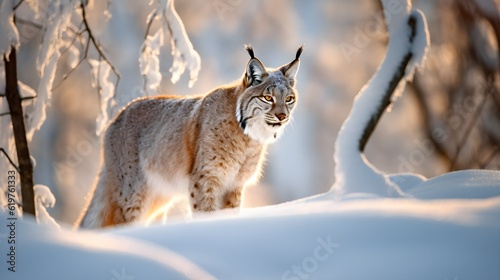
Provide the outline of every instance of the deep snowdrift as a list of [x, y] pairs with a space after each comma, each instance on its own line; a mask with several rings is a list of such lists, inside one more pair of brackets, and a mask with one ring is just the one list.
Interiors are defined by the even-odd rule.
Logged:
[[[53, 229], [27, 221], [17, 220], [16, 273], [8, 271], [4, 260], [0, 273], [2, 279], [210, 279], [210, 275], [219, 279], [500, 279], [500, 171], [473, 171], [453, 172], [424, 182], [408, 190], [415, 198], [383, 198], [368, 194], [353, 194], [340, 201], [332, 200], [332, 193], [279, 205], [245, 210], [239, 215], [229, 212], [221, 212], [187, 223], [175, 223], [146, 227], [131, 227], [92, 232]], [[2, 252], [6, 252], [7, 246], [4, 233], [0, 244]], [[7, 221], [3, 212], [1, 220]]]

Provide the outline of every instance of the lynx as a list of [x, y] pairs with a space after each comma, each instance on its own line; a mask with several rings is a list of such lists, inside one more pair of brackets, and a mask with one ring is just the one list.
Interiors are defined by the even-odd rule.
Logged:
[[84, 228], [96, 228], [131, 223], [142, 223], [154, 216], [174, 198], [181, 196], [189, 198], [191, 211], [214, 211], [219, 209], [240, 207], [243, 189], [256, 182], [260, 175], [267, 145], [273, 142], [283, 133], [297, 102], [295, 82], [303, 47], [299, 48], [293, 61], [276, 69], [267, 69], [255, 55], [251, 46], [245, 46], [250, 58], [242, 79], [234, 84], [216, 89], [204, 96], [192, 97], [162, 96], [140, 98], [128, 104], [109, 125], [103, 139], [101, 169], [94, 185], [93, 196], [87, 209], [80, 219], [80, 226]]

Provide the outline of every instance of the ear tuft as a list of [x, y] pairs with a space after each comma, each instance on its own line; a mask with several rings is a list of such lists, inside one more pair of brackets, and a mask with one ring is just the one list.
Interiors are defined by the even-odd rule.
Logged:
[[303, 45], [298, 48], [298, 49], [294, 60], [288, 64], [281, 67], [280, 69], [283, 74], [289, 79], [295, 79], [297, 73], [300, 65], [300, 59], [299, 59], [303, 51], [304, 45]]
[[304, 44], [300, 46], [296, 53], [296, 55], [295, 60], [299, 60], [300, 57], [303, 51], [304, 45]]
[[251, 58], [251, 59], [255, 58], [254, 51], [251, 45], [249, 44], [245, 44], [244, 46], [247, 51], [249, 54]]

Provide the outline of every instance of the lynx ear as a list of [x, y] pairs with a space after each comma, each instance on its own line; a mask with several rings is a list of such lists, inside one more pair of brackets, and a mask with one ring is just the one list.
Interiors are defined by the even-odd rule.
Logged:
[[299, 59], [301, 54], [303, 50], [303, 44], [297, 51], [296, 56], [294, 60], [288, 64], [281, 67], [280, 69], [283, 74], [289, 79], [295, 79], [297, 73], [300, 65], [300, 61]]
[[254, 52], [252, 47], [249, 45], [245, 45], [245, 48], [249, 54], [251, 58], [247, 65], [246, 70], [245, 76], [248, 86], [254, 86], [260, 84], [262, 81], [268, 74], [265, 67], [259, 59], [254, 56]]

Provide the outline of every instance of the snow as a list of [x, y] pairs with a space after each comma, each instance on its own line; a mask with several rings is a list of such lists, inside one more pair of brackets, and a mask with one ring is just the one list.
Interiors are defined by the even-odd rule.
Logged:
[[164, 38], [170, 36], [171, 48], [171, 53], [173, 57], [173, 62], [172, 66], [169, 70], [172, 74], [171, 82], [174, 84], [179, 80], [181, 75], [188, 69], [190, 74], [190, 78], [188, 86], [192, 87], [198, 78], [198, 74], [201, 68], [201, 60], [199, 55], [194, 49], [185, 29], [182, 21], [175, 9], [173, 0], [157, 0], [152, 11], [147, 18], [146, 23], [150, 26], [153, 21], [157, 19], [161, 20], [161, 28], [153, 35], [147, 35], [140, 49], [139, 64], [141, 74], [144, 78], [144, 90], [147, 95], [156, 95], [163, 76], [160, 71], [160, 62], [159, 57], [160, 53], [160, 49], [164, 44]]
[[51, 192], [49, 188], [44, 185], [38, 184], [33, 187], [35, 199], [35, 205], [36, 217], [37, 223], [50, 226], [56, 228], [60, 228], [56, 221], [50, 216], [46, 209], [47, 207], [51, 208], [55, 206], [56, 200], [54, 196]]
[[35, 19], [39, 19], [41, 15], [40, 12], [40, 4], [38, 0], [24, 0], [24, 2], [28, 4], [29, 9], [33, 12]]
[[[145, 227], [128, 227], [91, 231], [69, 229], [66, 225], [59, 226], [45, 208], [55, 205], [55, 199], [46, 186], [36, 185], [35, 190], [38, 224], [28, 216], [16, 221], [16, 273], [8, 271], [5, 266], [9, 265], [7, 253], [1, 256], [0, 279], [284, 279], [500, 279], [500, 172], [475, 170], [455, 172], [429, 179], [417, 174], [385, 174], [374, 167], [357, 148], [359, 137], [380, 97], [380, 89], [385, 87], [405, 52], [411, 49], [413, 57], [398, 90], [402, 91], [407, 79], [411, 79], [414, 69], [424, 64], [428, 45], [428, 37], [425, 19], [419, 11], [411, 11], [409, 3], [404, 0], [403, 13], [392, 15], [389, 27], [390, 40], [386, 58], [373, 78], [360, 92], [336, 142], [337, 181], [330, 192], [278, 205], [236, 211], [221, 211], [208, 215], [196, 216], [188, 222], [169, 219], [168, 224]], [[158, 36], [172, 30], [171, 39], [174, 62], [171, 81], [175, 83], [187, 68], [190, 72], [190, 87], [196, 80], [200, 66], [200, 61], [170, 0], [159, 0], [157, 4], [163, 21], [162, 30], [145, 40], [143, 47], [150, 47], [149, 61], [144, 56], [141, 70], [152, 90], [157, 90], [158, 74], [156, 61], [162, 43]], [[38, 66], [42, 77], [38, 90], [37, 105], [28, 122], [31, 129], [40, 127], [45, 117], [45, 107], [49, 101], [61, 48], [66, 46], [68, 19], [57, 12], [49, 19]], [[98, 87], [102, 102], [98, 131], [108, 122], [108, 107], [115, 86], [109, 81], [110, 69], [107, 63], [90, 60], [94, 86]], [[406, 23], [410, 15], [416, 19], [417, 33], [412, 44], [406, 40], [409, 30]], [[9, 148], [10, 156], [15, 157], [11, 135], [2, 129], [0, 146]], [[8, 237], [7, 226], [0, 228], [0, 252], [9, 252]], [[60, 10], [73, 9], [76, 2], [64, 0]], [[33, 95], [33, 89], [21, 84], [22, 95]], [[3, 128], [8, 127], [9, 117], [2, 117], [0, 121]], [[8, 215], [0, 209], [0, 220], [7, 221]], [[5, 99], [0, 98], [0, 108], [5, 109]], [[75, 51], [72, 65], [80, 53]], [[384, 7], [395, 2], [383, 1]], [[9, 18], [1, 16], [2, 24]]]
[[60, 55], [58, 54], [50, 57], [47, 64], [44, 63], [43, 72], [37, 91], [38, 93], [33, 111], [29, 117], [28, 121], [31, 125], [30, 129], [39, 130], [43, 124], [46, 118], [46, 107], [50, 104], [50, 100], [52, 95], [52, 86], [54, 81], [55, 75], [57, 68], [57, 63]]
[[[380, 171], [371, 164], [359, 150], [359, 146], [363, 133], [375, 114], [377, 104], [382, 104], [383, 93], [390, 83], [394, 75], [407, 53], [412, 52], [412, 57], [405, 72], [405, 77], [400, 81], [396, 91], [401, 93], [407, 80], [411, 78], [416, 67], [423, 65], [429, 46], [429, 37], [425, 17], [421, 12], [411, 9], [411, 4], [407, 0], [398, 2], [402, 11], [390, 15], [390, 20], [387, 20], [388, 30], [390, 39], [385, 59], [370, 81], [361, 90], [356, 97], [349, 116], [344, 122], [336, 140], [334, 157], [336, 165], [335, 169], [336, 181], [332, 188], [338, 197], [348, 193], [367, 192], [383, 196], [404, 196], [399, 187]], [[408, 23], [411, 16], [415, 19], [416, 33], [412, 42], [410, 39], [411, 29]], [[382, 2], [386, 9], [395, 5], [393, 1], [387, 0]]]
[[160, 49], [164, 42], [162, 30], [158, 30], [154, 35], [148, 35], [141, 48], [141, 52], [139, 58], [139, 65], [141, 72], [144, 78], [144, 85], [145, 93], [149, 96], [157, 94], [157, 91], [162, 79], [162, 75], [160, 71], [160, 63], [159, 59]]
[[398, 186], [401, 191], [405, 192], [410, 189], [426, 181], [428, 179], [423, 176], [418, 174], [408, 173], [400, 173], [396, 174], [390, 174], [386, 176], [388, 176], [390, 181]]
[[412, 10], [410, 14], [415, 20], [415, 28], [417, 31], [413, 40], [411, 47], [412, 57], [406, 70], [405, 80], [412, 80], [415, 69], [423, 69], [429, 52], [430, 46], [430, 36], [428, 30], [427, 22], [424, 14], [419, 10]]
[[97, 88], [100, 95], [100, 106], [101, 111], [97, 119], [96, 132], [97, 135], [101, 135], [106, 127], [109, 121], [109, 108], [113, 107], [116, 101], [113, 98], [115, 87], [114, 83], [110, 81], [110, 76], [112, 72], [110, 65], [105, 61], [99, 61], [91, 59], [87, 59], [91, 67], [92, 87]]
[[0, 57], [9, 57], [12, 46], [17, 50], [20, 45], [19, 34], [17, 29], [14, 23], [14, 0], [4, 0], [0, 6], [0, 38], [2, 38], [0, 41]]
[[[140, 279], [213, 279], [204, 271], [184, 258], [164, 248], [159, 248], [151, 243], [114, 235], [86, 232], [76, 232], [66, 229], [59, 230], [37, 224], [28, 218], [24, 220], [18, 220], [16, 230], [16, 247], [17, 263], [15, 273], [8, 271], [4, 266], [0, 271], [0, 279], [82, 279], [138, 279], [140, 278], [126, 278], [130, 275], [141, 275]], [[6, 213], [1, 212], [2, 221], [7, 219]], [[7, 244], [2, 239], [2, 253]]]
[[57, 68], [57, 64], [61, 55], [61, 49], [68, 45], [71, 40], [67, 35], [68, 27], [72, 26], [71, 19], [74, 13], [78, 1], [72, 0], [71, 1], [55, 2], [50, 2], [49, 5], [54, 5], [58, 7], [48, 8], [54, 11], [48, 15], [46, 29], [44, 33], [42, 44], [38, 53], [37, 62], [37, 68], [41, 77], [37, 92], [38, 96], [35, 103], [35, 107], [30, 122], [34, 131], [39, 130], [43, 124], [46, 118], [46, 108], [50, 103], [52, 95], [52, 88]]
[[187, 68], [190, 74], [190, 78], [188, 86], [192, 87], [198, 78], [198, 74], [201, 68], [201, 60], [199, 54], [195, 51], [191, 42], [186, 32], [182, 21], [175, 9], [174, 4], [174, 0], [159, 0], [158, 3], [161, 3], [163, 30], [165, 32], [169, 32], [171, 37], [171, 53], [173, 57], [173, 64], [169, 71], [173, 74], [171, 80], [174, 85]]
[[466, 170], [447, 173], [427, 181], [416, 188], [408, 192], [411, 196], [421, 199], [476, 199], [487, 198], [493, 196], [500, 196], [500, 172], [489, 170]]
[[[274, 206], [242, 210], [239, 216], [231, 211], [223, 211], [188, 222], [175, 222], [147, 227], [127, 227], [96, 231], [73, 231], [64, 227], [60, 230], [36, 224], [28, 219], [18, 221], [18, 264], [16, 273], [0, 270], [1, 279], [30, 279], [36, 277], [46, 279], [118, 279], [116, 275], [125, 275], [132, 279], [498, 279], [500, 275], [500, 219], [500, 172], [470, 170], [447, 174], [421, 183], [410, 189], [415, 198], [387, 198], [369, 194], [360, 194], [344, 200], [333, 200], [330, 193]], [[466, 187], [481, 188], [479, 199], [472, 190], [460, 199], [455, 191]], [[420, 199], [418, 195], [435, 199]]]

